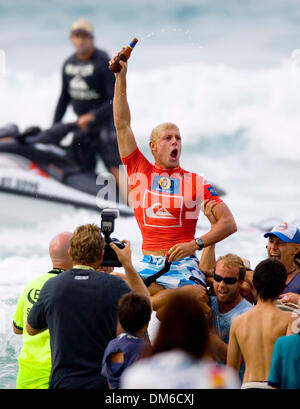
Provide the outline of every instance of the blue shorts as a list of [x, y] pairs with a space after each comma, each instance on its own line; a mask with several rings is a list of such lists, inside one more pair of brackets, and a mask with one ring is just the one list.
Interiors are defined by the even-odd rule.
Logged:
[[[168, 288], [174, 288], [183, 286], [189, 284], [193, 285], [198, 284], [206, 285], [205, 276], [198, 267], [199, 261], [193, 254], [192, 256], [182, 258], [178, 261], [172, 263], [169, 271], [157, 279], [156, 283]], [[135, 265], [135, 267], [140, 276], [144, 279], [158, 272], [164, 267], [165, 257], [154, 256], [150, 255], [144, 255], [142, 260]]]

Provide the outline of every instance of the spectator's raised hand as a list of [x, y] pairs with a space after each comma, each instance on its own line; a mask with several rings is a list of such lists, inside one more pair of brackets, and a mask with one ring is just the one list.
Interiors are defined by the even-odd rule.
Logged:
[[217, 220], [213, 212], [213, 208], [216, 204], [216, 202], [215, 200], [206, 199], [203, 203], [203, 211], [205, 215], [208, 219], [210, 221], [211, 225], [215, 224], [217, 221]]

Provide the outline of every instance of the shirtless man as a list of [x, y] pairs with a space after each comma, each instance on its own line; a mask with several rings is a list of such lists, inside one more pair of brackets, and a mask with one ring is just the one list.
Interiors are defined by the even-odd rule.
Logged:
[[300, 250], [300, 231], [297, 227], [285, 222], [282, 222], [264, 235], [268, 240], [267, 249], [268, 257], [272, 257], [277, 259], [283, 263], [287, 272], [286, 286], [281, 295], [279, 295], [280, 300], [285, 303], [291, 303], [300, 305], [300, 261], [295, 260], [295, 256]]
[[278, 337], [291, 334], [292, 316], [290, 312], [283, 311], [277, 308], [274, 303], [278, 296], [284, 289], [287, 275], [286, 270], [283, 264], [274, 258], [270, 258], [259, 263], [255, 270], [253, 280], [254, 286], [257, 292], [257, 303], [253, 308], [234, 319], [231, 326], [227, 356], [227, 365], [239, 370], [241, 359], [243, 357], [245, 364], [245, 369], [242, 388], [268, 388], [267, 382], [270, 368], [274, 344]]
[[[149, 146], [155, 161], [154, 165], [149, 162], [139, 150], [131, 126], [130, 110], [127, 99], [126, 86], [127, 63], [120, 61], [122, 68], [120, 72], [116, 74], [115, 88], [113, 104], [114, 120], [117, 133], [119, 150], [122, 161], [127, 168], [131, 190], [131, 198], [136, 219], [143, 237], [142, 251], [144, 255], [143, 259], [138, 269], [141, 276], [145, 278], [160, 270], [163, 266], [167, 252], [172, 263], [170, 271], [162, 276], [157, 282], [165, 287], [176, 287], [186, 283], [195, 284], [194, 278], [205, 282], [205, 277], [199, 269], [195, 252], [224, 239], [236, 231], [236, 225], [230, 210], [220, 198], [213, 187], [199, 175], [183, 170], [179, 164], [182, 146], [180, 132], [176, 124], [170, 123], [159, 124], [151, 133]], [[201, 204], [206, 199], [217, 201], [213, 211], [218, 222], [205, 234], [199, 238], [195, 238], [195, 232]], [[118, 54], [110, 61], [111, 65], [115, 60]]]

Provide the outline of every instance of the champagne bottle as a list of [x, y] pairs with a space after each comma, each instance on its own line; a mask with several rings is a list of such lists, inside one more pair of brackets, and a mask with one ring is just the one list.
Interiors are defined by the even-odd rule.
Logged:
[[135, 37], [130, 44], [121, 52], [113, 64], [110, 65], [110, 70], [116, 73], [120, 72], [121, 68], [122, 68], [120, 64], [119, 63], [120, 60], [125, 61], [127, 61], [129, 58], [133, 49], [138, 41], [137, 37], [136, 39]]

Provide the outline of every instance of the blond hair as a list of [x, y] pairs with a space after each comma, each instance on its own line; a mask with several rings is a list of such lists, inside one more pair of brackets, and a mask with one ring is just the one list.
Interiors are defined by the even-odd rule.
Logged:
[[221, 256], [217, 259], [216, 264], [216, 266], [218, 262], [221, 261], [223, 262], [224, 266], [229, 267], [235, 267], [239, 268], [239, 278], [240, 280], [244, 280], [246, 271], [246, 268], [242, 259], [242, 258], [234, 254], [233, 254], [230, 253], [223, 256]]
[[179, 129], [177, 125], [171, 122], [166, 122], [156, 126], [152, 131], [150, 135], [150, 142], [156, 144], [161, 134], [161, 132], [165, 130], [166, 129]]
[[87, 265], [94, 263], [99, 259], [101, 251], [104, 249], [105, 241], [101, 234], [101, 229], [97, 225], [93, 224], [85, 224], [87, 225], [82, 225], [76, 228], [70, 243], [70, 254], [73, 261], [80, 264]]

